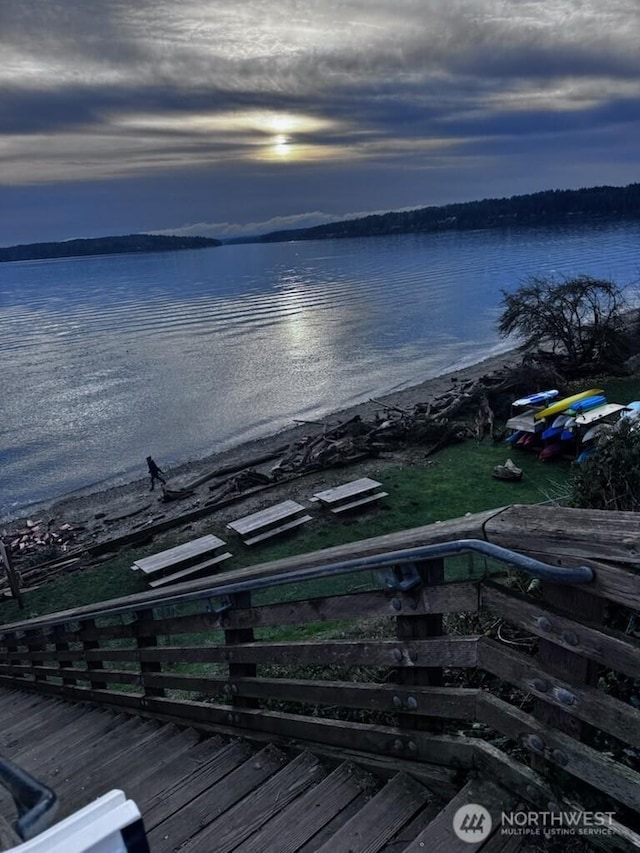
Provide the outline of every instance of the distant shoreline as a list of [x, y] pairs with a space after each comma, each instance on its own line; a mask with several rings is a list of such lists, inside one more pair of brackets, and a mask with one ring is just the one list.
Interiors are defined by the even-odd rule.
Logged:
[[49, 260], [127, 254], [135, 254], [189, 250], [222, 246], [222, 242], [213, 238], [168, 236], [141, 234], [123, 236], [81, 239], [58, 242], [32, 243], [0, 248], [0, 263], [35, 260]]

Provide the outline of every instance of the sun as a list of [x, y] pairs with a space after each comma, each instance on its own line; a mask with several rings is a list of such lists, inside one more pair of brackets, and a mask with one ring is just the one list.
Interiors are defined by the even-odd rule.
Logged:
[[273, 152], [275, 156], [284, 159], [291, 157], [292, 153], [292, 149], [289, 137], [283, 134], [279, 134], [274, 137], [272, 145]]

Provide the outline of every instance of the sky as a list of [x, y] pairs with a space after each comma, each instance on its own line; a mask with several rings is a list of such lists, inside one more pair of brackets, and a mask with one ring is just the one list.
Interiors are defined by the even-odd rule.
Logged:
[[640, 0], [133, 0], [0, 0], [0, 245], [144, 232], [230, 237], [311, 225], [357, 215], [540, 191], [609, 184], [619, 186], [640, 180]]

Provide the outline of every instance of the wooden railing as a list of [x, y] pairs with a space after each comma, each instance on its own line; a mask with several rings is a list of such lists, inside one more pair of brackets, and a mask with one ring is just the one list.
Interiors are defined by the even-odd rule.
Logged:
[[[0, 683], [250, 737], [303, 742], [328, 751], [364, 755], [382, 764], [410, 761], [420, 773], [439, 775], [439, 768], [477, 769], [497, 776], [523, 799], [544, 807], [567, 796], [588, 808], [617, 812], [622, 836], [640, 832], [640, 644], [633, 626], [640, 599], [640, 525], [635, 514], [515, 506], [229, 573], [215, 578], [0, 627]], [[527, 572], [506, 568], [499, 551], [444, 559], [444, 554], [473, 550], [455, 545], [459, 539], [481, 540], [525, 554]], [[559, 567], [534, 582], [536, 560]], [[389, 552], [418, 548], [395, 563]]]

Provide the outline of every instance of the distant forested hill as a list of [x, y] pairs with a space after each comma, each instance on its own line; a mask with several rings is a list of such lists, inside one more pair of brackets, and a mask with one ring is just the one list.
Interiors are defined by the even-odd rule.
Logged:
[[222, 245], [220, 240], [198, 237], [163, 236], [143, 234], [87, 239], [78, 239], [61, 242], [37, 243], [0, 248], [0, 262], [112, 254], [146, 252], [156, 252], [213, 247]]
[[374, 215], [302, 229], [272, 232], [262, 236], [261, 241], [270, 242], [358, 237], [418, 232], [429, 232], [534, 225], [559, 224], [583, 218], [621, 219], [640, 218], [640, 184], [636, 183], [623, 187], [603, 186], [577, 190], [551, 190], [508, 198], [492, 199]]

